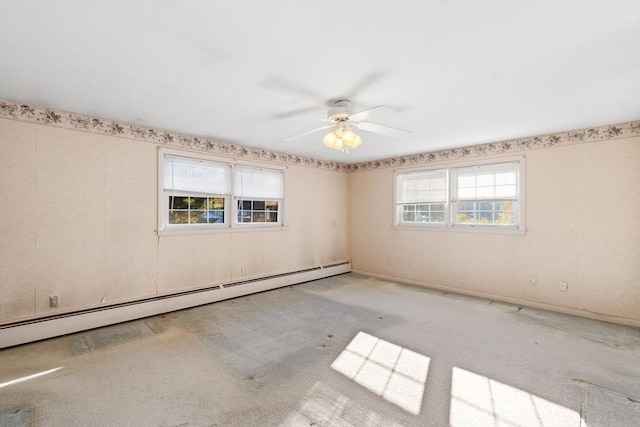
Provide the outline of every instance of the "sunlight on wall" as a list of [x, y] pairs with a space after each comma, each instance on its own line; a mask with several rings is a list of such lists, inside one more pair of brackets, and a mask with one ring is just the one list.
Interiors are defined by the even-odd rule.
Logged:
[[428, 357], [383, 340], [363, 332], [359, 332], [346, 348], [331, 365], [333, 369], [339, 372], [378, 395], [415, 415], [419, 415], [430, 361]]
[[53, 369], [41, 372], [26, 376], [18, 378], [17, 379], [2, 383], [0, 383], [0, 389], [8, 386], [28, 381], [57, 371], [63, 368], [64, 367], [59, 367]]
[[577, 412], [539, 397], [527, 392], [474, 373], [454, 367], [452, 374], [450, 417], [450, 423], [451, 427], [466, 426], [480, 427], [485, 426], [541, 427], [550, 426], [571, 426], [588, 427]]

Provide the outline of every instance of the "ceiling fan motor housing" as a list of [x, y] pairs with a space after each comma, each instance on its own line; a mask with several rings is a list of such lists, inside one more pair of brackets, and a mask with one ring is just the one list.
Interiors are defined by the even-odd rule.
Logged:
[[349, 120], [351, 103], [347, 100], [339, 100], [335, 102], [335, 107], [329, 110], [327, 114], [327, 117], [330, 122], [335, 123], [348, 122]]

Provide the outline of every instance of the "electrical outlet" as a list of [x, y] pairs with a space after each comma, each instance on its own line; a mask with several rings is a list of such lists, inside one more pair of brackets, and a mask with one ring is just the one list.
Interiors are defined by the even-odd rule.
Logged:
[[562, 292], [567, 292], [568, 288], [568, 283], [565, 281], [561, 281], [559, 285]]
[[246, 268], [241, 268], [240, 273], [240, 274], [242, 277], [246, 275]]
[[537, 286], [537, 277], [533, 275], [531, 275], [530, 278], [530, 285], [533, 286]]
[[59, 306], [59, 297], [56, 295], [52, 296], [50, 296], [50, 308], [58, 308]]

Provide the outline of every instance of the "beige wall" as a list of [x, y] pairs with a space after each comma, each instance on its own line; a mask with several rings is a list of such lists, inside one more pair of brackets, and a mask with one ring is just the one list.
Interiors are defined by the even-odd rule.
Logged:
[[[247, 269], [244, 278], [265, 276], [312, 267], [348, 258], [348, 174], [298, 166], [287, 166], [285, 196], [285, 228], [275, 231], [230, 231], [193, 235], [157, 236], [157, 146], [150, 143], [10, 120], [0, 119], [0, 323], [31, 318], [63, 311], [86, 308], [201, 287], [240, 279], [241, 268]], [[49, 295], [60, 295], [60, 310], [49, 309]]]
[[[265, 276], [350, 259], [356, 271], [502, 299], [597, 315], [620, 322], [640, 323], [640, 137], [526, 151], [526, 234], [517, 235], [393, 229], [393, 169], [382, 169], [348, 174], [298, 166], [286, 167], [285, 229], [274, 231], [248, 231], [190, 235], [157, 235], [157, 148], [156, 144], [4, 119], [0, 119], [0, 323], [37, 317], [58, 312], [49, 308], [49, 295], [60, 295], [61, 311], [86, 308], [238, 280], [242, 268], [247, 269], [244, 278]], [[561, 279], [569, 283], [568, 293], [558, 291]], [[537, 287], [529, 284], [531, 274], [538, 278]]]
[[[350, 174], [351, 216], [350, 234], [353, 270], [362, 272], [502, 299], [536, 304], [560, 310], [577, 310], [586, 315], [604, 315], [606, 319], [636, 324], [640, 319], [640, 185], [640, 138], [630, 138], [526, 151], [526, 234], [513, 235], [447, 231], [393, 229], [393, 169], [381, 169]], [[568, 292], [559, 292], [559, 281], [568, 281]], [[537, 286], [530, 285], [530, 275], [537, 276]]]

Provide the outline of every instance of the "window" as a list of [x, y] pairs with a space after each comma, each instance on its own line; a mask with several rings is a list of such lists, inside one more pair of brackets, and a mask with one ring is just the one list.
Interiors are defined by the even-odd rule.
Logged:
[[496, 229], [509, 229], [524, 230], [524, 157], [505, 159], [499, 162], [471, 164], [428, 170], [395, 171], [396, 189], [396, 217], [395, 224], [399, 226], [423, 226]]
[[268, 168], [241, 164], [212, 157], [180, 152], [175, 150], [161, 149], [159, 159], [159, 230], [189, 230], [237, 227], [251, 225], [272, 226], [282, 225], [282, 217], [284, 169]]
[[227, 222], [225, 212], [228, 205], [230, 184], [230, 168], [228, 164], [200, 158], [187, 157], [167, 153], [163, 153], [163, 202], [166, 203], [162, 223], [167, 226], [190, 224], [210, 224], [223, 225]]
[[271, 169], [240, 165], [235, 167], [234, 193], [237, 202], [236, 219], [237, 223], [268, 223], [277, 224], [281, 223], [280, 209], [283, 196], [283, 171]]
[[396, 182], [397, 186], [396, 197], [397, 195], [397, 216], [400, 223], [429, 223], [444, 224], [446, 219], [447, 195], [447, 170], [436, 170], [434, 171], [420, 171], [402, 174], [398, 174]]
[[517, 215], [518, 207], [518, 178], [519, 162], [509, 162], [505, 163], [482, 165], [452, 169], [453, 192], [452, 196], [453, 224], [475, 224], [499, 226], [518, 226]]

